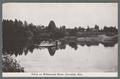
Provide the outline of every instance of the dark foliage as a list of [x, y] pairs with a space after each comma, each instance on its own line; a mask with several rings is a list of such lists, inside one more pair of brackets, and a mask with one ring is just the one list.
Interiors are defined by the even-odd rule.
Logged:
[[[86, 29], [80, 26], [79, 27], [71, 28], [66, 28], [66, 26], [61, 26], [58, 28], [53, 20], [52, 19], [48, 25], [49, 26], [39, 25], [37, 26], [31, 23], [29, 24], [25, 21], [23, 22], [19, 20], [15, 19], [14, 21], [12, 20], [3, 20], [2, 25], [3, 23], [3, 54], [7, 53], [10, 54], [21, 55], [23, 52], [24, 51], [26, 55], [29, 52], [27, 51], [33, 52], [33, 49], [38, 47], [32, 45], [34, 44], [32, 43], [36, 44], [40, 43], [39, 44], [43, 41], [49, 41], [50, 39], [54, 41], [57, 40], [58, 40], [66, 36], [67, 37], [72, 37], [66, 41], [74, 41], [74, 38], [81, 37], [92, 37], [97, 35], [101, 35], [103, 34], [108, 36], [112, 36], [116, 35], [118, 31], [116, 27], [110, 27], [104, 26], [103, 30], [102, 28], [101, 30], [98, 25], [95, 25], [94, 28], [90, 28], [89, 25]], [[72, 48], [77, 49], [77, 44], [78, 43], [74, 42], [69, 43], [69, 44]], [[83, 47], [86, 44], [88, 46], [92, 45], [91, 44], [91, 42], [82, 42], [80, 43]], [[65, 44], [66, 44], [64, 41], [64, 45], [60, 46], [61, 49], [65, 49]], [[113, 41], [117, 42], [117, 37]], [[49, 48], [49, 50], [50, 52], [52, 48]], [[98, 45], [98, 43], [95, 43], [94, 41], [94, 43]], [[109, 44], [104, 43], [107, 45]]]

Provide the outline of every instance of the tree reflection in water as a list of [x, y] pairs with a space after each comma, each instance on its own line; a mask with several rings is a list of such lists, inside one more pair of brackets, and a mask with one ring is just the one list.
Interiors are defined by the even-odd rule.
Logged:
[[69, 44], [68, 44], [70, 47], [75, 49], [76, 51], [78, 47], [76, 42], [69, 42]]
[[54, 55], [56, 50], [57, 50], [56, 47], [48, 47], [49, 54], [52, 56]]
[[[20, 55], [24, 54], [26, 55], [29, 53], [27, 52], [33, 53], [34, 49], [38, 49], [42, 50], [43, 48], [48, 49], [49, 54], [52, 56], [54, 56], [55, 52], [59, 49], [61, 50], [64, 49], [62, 50], [66, 49], [66, 45], [67, 45], [76, 50], [78, 49], [78, 45], [85, 46], [85, 45], [88, 46], [94, 46], [92, 45], [97, 46], [101, 43], [99, 42], [93, 42], [95, 41], [91, 42], [86, 42], [72, 41], [60, 40], [56, 42], [56, 40], [52, 40], [52, 42], [48, 40], [45, 40], [45, 41], [47, 45], [45, 46], [40, 46], [41, 44], [44, 40], [36, 40], [38, 41], [34, 40], [21, 40], [17, 41], [11, 40], [6, 40], [9, 42], [4, 42], [3, 49], [3, 54], [8, 54], [17, 56]], [[103, 43], [100, 44], [102, 44], [106, 47], [112, 47], [118, 42], [107, 42]], [[50, 46], [49, 47], [49, 43], [53, 44], [52, 43], [54, 44]]]

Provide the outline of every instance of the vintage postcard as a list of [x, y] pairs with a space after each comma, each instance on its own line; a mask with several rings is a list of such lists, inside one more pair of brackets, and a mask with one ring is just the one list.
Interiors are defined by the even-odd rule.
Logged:
[[3, 77], [117, 77], [118, 67], [118, 30], [118, 3], [4, 3], [2, 6], [2, 11], [3, 17], [2, 15], [3, 38], [2, 61], [2, 67]]

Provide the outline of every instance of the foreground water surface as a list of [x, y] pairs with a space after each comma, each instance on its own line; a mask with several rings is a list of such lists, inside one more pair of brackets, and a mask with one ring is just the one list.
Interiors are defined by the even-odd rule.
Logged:
[[43, 71], [48, 72], [46, 71], [53, 72], [72, 72], [70, 71], [75, 72], [106, 72], [108, 71], [113, 72], [117, 71], [117, 68], [118, 44], [113, 45], [115, 46], [106, 47], [102, 44], [94, 45], [91, 46], [75, 44], [74, 43], [72, 44], [66, 44], [61, 46], [61, 45], [57, 47], [56, 46], [50, 47], [33, 47], [33, 49], [28, 51], [28, 52], [23, 51], [24, 54], [17, 56], [13, 55], [13, 57], [17, 60], [20, 65], [24, 67], [24, 71], [27, 72], [41, 72]]

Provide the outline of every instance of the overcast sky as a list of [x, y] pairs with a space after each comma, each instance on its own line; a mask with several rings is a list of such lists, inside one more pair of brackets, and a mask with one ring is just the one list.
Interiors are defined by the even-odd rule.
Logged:
[[3, 19], [10, 19], [14, 20], [15, 18], [20, 20], [25, 21], [25, 19], [28, 23], [32, 23], [36, 25], [43, 25], [47, 26], [49, 24], [50, 20], [54, 20], [54, 21], [57, 26], [58, 27], [64, 25], [67, 27], [68, 27], [72, 28], [76, 26], [76, 27], [80, 26], [85, 27], [87, 26], [94, 27], [95, 24], [99, 25], [101, 28], [105, 26], [117, 26], [118, 24], [118, 11], [117, 13], [118, 8], [117, 3], [7, 3], [3, 4]]

